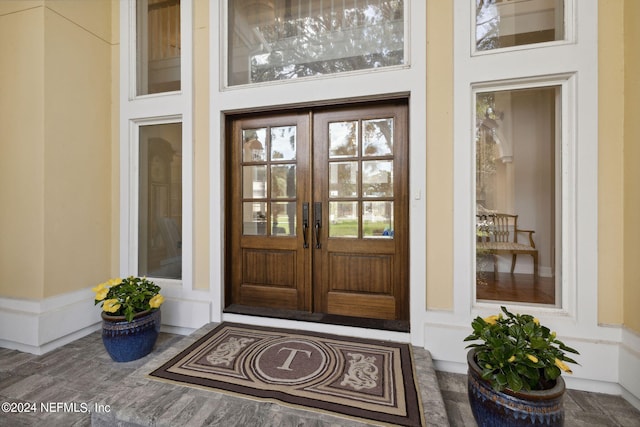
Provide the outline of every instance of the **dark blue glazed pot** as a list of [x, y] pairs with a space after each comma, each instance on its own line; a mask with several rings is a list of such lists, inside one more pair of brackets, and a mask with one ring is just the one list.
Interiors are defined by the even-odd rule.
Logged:
[[493, 427], [564, 426], [563, 398], [565, 390], [565, 383], [561, 376], [557, 378], [555, 386], [551, 389], [545, 390], [525, 391], [515, 392], [507, 388], [501, 392], [495, 391], [491, 386], [489, 382], [481, 378], [481, 370], [475, 361], [475, 348], [467, 353], [468, 368], [468, 395], [473, 415], [479, 427], [489, 426]]
[[102, 332], [103, 343], [107, 351], [113, 360], [117, 362], [126, 362], [135, 360], [144, 357], [152, 351], [158, 336], [160, 330], [161, 318], [160, 309], [142, 312], [134, 316], [131, 322], [126, 321], [125, 316], [112, 316], [102, 312], [103, 325]]

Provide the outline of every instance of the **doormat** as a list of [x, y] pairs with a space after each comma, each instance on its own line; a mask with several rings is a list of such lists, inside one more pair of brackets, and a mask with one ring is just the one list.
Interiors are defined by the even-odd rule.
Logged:
[[243, 395], [254, 399], [275, 400], [288, 405], [393, 425], [424, 426], [421, 403], [414, 373], [410, 344], [369, 340], [294, 330], [277, 329], [229, 323], [223, 323], [152, 373], [153, 377], [192, 386]]

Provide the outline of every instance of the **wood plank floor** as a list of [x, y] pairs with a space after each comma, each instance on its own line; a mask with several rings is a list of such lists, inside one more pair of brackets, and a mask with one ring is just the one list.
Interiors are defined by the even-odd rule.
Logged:
[[533, 274], [521, 274], [499, 273], [494, 276], [493, 272], [484, 272], [476, 279], [476, 295], [478, 300], [503, 301], [508, 301], [539, 304], [555, 305], [555, 279], [551, 277], [539, 277], [534, 280]]

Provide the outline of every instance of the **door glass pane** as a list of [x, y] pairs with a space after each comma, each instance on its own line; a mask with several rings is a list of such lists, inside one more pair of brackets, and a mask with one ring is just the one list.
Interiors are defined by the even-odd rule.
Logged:
[[271, 222], [272, 226], [272, 236], [296, 236], [296, 202], [274, 202], [272, 205], [271, 215], [272, 214]]
[[266, 128], [262, 128], [258, 129], [247, 129], [243, 130], [243, 162], [263, 161], [266, 160], [265, 154], [266, 140]]
[[329, 196], [332, 198], [347, 197], [357, 197], [358, 193], [358, 162], [333, 162], [329, 164]]
[[180, 13], [180, 0], [137, 0], [137, 15], [136, 30], [137, 50], [136, 54], [137, 82], [136, 95], [142, 95], [181, 90], [180, 64], [181, 60]]
[[275, 127], [271, 128], [271, 160], [294, 160], [296, 157], [296, 126], [286, 126], [284, 127]]
[[511, 90], [478, 93], [476, 97], [476, 215], [474, 219], [476, 232], [476, 287], [478, 299], [521, 302], [560, 305], [561, 239], [561, 163], [559, 87], [544, 87], [532, 89]]
[[267, 234], [267, 211], [266, 202], [243, 202], [243, 235], [261, 235], [263, 236]]
[[565, 39], [565, 15], [564, 0], [476, 0], [476, 50], [481, 51], [553, 41]]
[[296, 198], [296, 165], [271, 165], [271, 180], [272, 184], [271, 191], [271, 198]]
[[243, 166], [243, 198], [249, 199], [256, 198], [266, 198], [267, 192], [267, 168], [264, 164], [259, 166]]
[[393, 144], [393, 119], [378, 119], [374, 120], [363, 120], [363, 156], [386, 156], [392, 154]]
[[182, 215], [182, 123], [177, 123], [143, 126], [139, 127], [139, 169], [138, 272], [138, 276], [144, 276], [173, 279], [181, 279]]
[[358, 151], [358, 121], [353, 121], [351, 122], [335, 122], [329, 124], [329, 152], [330, 158], [352, 157], [357, 155]]
[[358, 218], [358, 202], [329, 202], [329, 237], [346, 237], [357, 238], [359, 234], [358, 231], [359, 227]]
[[376, 238], [393, 238], [394, 234], [393, 221], [393, 202], [387, 201], [377, 201], [373, 202], [363, 202], [363, 237]]
[[362, 185], [363, 197], [393, 197], [393, 160], [386, 160], [384, 161], [363, 161], [362, 164], [363, 173], [362, 180]]
[[229, 3], [228, 28], [228, 82], [229, 86], [251, 83], [272, 81], [391, 66], [404, 64], [404, 0], [324, 0], [236, 0]]

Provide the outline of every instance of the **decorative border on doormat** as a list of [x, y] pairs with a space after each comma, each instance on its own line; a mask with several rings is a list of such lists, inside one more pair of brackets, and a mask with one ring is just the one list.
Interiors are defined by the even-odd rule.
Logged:
[[410, 344], [371, 340], [302, 331], [251, 326], [224, 322], [156, 370], [149, 376], [186, 385], [243, 395], [264, 400], [275, 400], [288, 405], [393, 425], [424, 426], [424, 418], [415, 375]]

